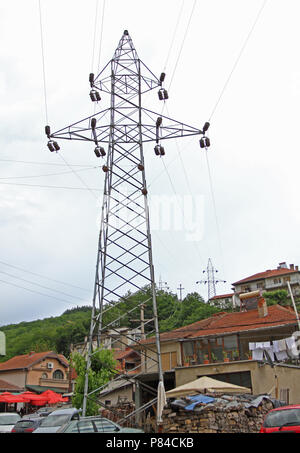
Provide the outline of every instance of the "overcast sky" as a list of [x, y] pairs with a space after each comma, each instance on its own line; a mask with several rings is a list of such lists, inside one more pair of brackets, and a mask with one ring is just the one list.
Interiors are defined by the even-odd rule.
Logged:
[[[300, 264], [299, 238], [300, 216], [298, 207], [299, 189], [299, 121], [300, 97], [299, 20], [300, 6], [298, 0], [209, 0], [118, 1], [41, 0], [43, 34], [40, 33], [39, 0], [1, 0], [0, 5], [0, 234], [1, 247], [0, 262], [0, 325], [60, 315], [69, 307], [91, 304], [92, 299], [104, 174], [89, 142], [60, 141], [61, 152], [49, 153], [44, 128], [46, 124], [41, 36], [43, 40], [48, 121], [54, 132], [93, 113], [88, 78], [90, 72], [98, 73], [112, 57], [124, 30], [128, 30], [141, 60], [158, 76], [165, 69], [169, 99], [164, 114], [198, 128], [211, 118], [209, 133], [211, 147], [207, 152], [199, 148], [199, 136], [166, 142], [164, 163], [154, 155], [153, 149], [145, 150], [156, 280], [162, 279], [174, 293], [182, 283], [184, 295], [195, 290], [207, 299], [207, 285], [195, 284], [202, 279], [209, 257], [218, 271], [217, 278], [228, 281], [217, 285], [217, 294], [231, 292], [231, 283], [252, 274], [277, 267], [279, 262]], [[172, 222], [167, 227], [155, 218], [155, 202], [158, 196], [175, 201], [177, 222], [182, 216], [181, 202], [187, 204], [192, 200], [197, 209], [183, 224]], [[159, 112], [162, 107], [155, 90], [144, 98], [144, 106]], [[104, 102], [101, 110], [110, 105]]]

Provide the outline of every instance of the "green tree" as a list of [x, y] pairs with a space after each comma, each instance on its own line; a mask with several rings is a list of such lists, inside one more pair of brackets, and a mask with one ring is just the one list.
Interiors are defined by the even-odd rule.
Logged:
[[280, 289], [282, 290], [277, 290], [266, 292], [263, 293], [263, 296], [269, 306], [278, 304], [285, 305], [289, 305], [290, 301], [288, 297], [288, 293], [286, 290]]
[[[110, 350], [99, 350], [93, 354], [88, 376], [88, 391], [89, 393], [99, 388], [105, 384], [115, 375], [116, 363], [113, 357], [113, 352]], [[83, 406], [84, 389], [86, 369], [86, 359], [80, 354], [76, 352], [71, 355], [71, 360], [70, 364], [75, 370], [77, 375], [74, 394], [72, 398], [72, 402], [73, 406], [79, 409]], [[91, 397], [87, 399], [86, 416], [98, 415], [99, 406], [97, 403], [97, 399], [100, 393], [100, 390], [94, 393]]]

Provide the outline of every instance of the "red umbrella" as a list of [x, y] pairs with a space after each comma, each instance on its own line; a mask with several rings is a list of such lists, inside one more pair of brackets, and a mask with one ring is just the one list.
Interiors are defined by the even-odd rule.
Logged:
[[51, 390], [47, 390], [40, 395], [40, 396], [48, 399], [49, 404], [55, 404], [55, 403], [63, 401], [63, 399], [61, 395]]
[[2, 392], [4, 393], [0, 394], [0, 402], [11, 403], [23, 402], [25, 401], [22, 394], [16, 395], [13, 394], [9, 392]]

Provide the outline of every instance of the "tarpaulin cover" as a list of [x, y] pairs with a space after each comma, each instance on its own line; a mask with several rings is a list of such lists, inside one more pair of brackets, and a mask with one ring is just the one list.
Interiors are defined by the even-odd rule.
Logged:
[[200, 403], [202, 403], [206, 404], [211, 403], [215, 401], [215, 398], [203, 395], [198, 395], [194, 396], [190, 396], [187, 398], [191, 400], [194, 402], [190, 404], [186, 406], [185, 405], [185, 410], [194, 410], [195, 406], [196, 406]]

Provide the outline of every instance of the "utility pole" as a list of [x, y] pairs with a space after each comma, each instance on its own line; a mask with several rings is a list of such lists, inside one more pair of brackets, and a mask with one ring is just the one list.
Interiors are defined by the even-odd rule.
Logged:
[[[163, 374], [161, 360], [155, 281], [152, 247], [144, 156], [144, 146], [154, 143], [154, 155], [161, 159], [166, 152], [161, 142], [169, 139], [202, 134], [200, 147], [209, 146], [208, 140], [203, 140], [210, 123], [205, 123], [203, 130], [189, 126], [142, 107], [142, 94], [158, 88], [158, 99], [165, 101], [168, 97], [167, 90], [162, 86], [166, 75], [162, 73], [158, 79], [152, 72], [139, 58], [129, 33], [125, 29], [113, 57], [98, 75], [89, 74], [90, 97], [93, 102], [101, 102], [100, 91], [110, 95], [110, 106], [88, 117], [52, 133], [48, 124], [45, 129], [50, 151], [59, 151], [60, 147], [56, 140], [64, 139], [68, 140], [85, 141], [94, 146], [94, 152], [97, 157], [106, 159], [102, 169], [105, 175], [101, 222], [98, 245], [91, 322], [90, 326], [83, 405], [83, 415], [85, 415], [87, 402], [97, 390], [89, 391], [88, 378], [92, 357], [95, 352], [92, 340], [95, 335], [98, 339], [98, 348], [101, 348], [100, 339], [102, 330], [113, 329], [113, 323], [107, 321], [107, 311], [128, 300], [126, 294], [137, 292], [143, 295], [143, 304], [151, 306], [153, 317], [153, 329], [156, 345], [156, 355], [150, 358], [156, 367], [158, 378], [158, 389], [163, 388]], [[147, 357], [147, 346], [142, 344], [141, 352]], [[136, 373], [135, 379], [139, 381], [142, 373]]]
[[181, 283], [179, 284], [179, 288], [176, 289], [179, 290], [180, 296], [180, 301], [182, 301], [182, 291], [186, 288], [183, 288]]
[[213, 267], [211, 259], [209, 258], [206, 270], [202, 270], [204, 271], [202, 272], [207, 274], [207, 279], [198, 281], [197, 280], [196, 284], [207, 284], [208, 286], [208, 302], [214, 297], [216, 296], [216, 284], [220, 282], [225, 283], [227, 282], [225, 281], [220, 279], [216, 280], [215, 277], [215, 273], [219, 272]]

